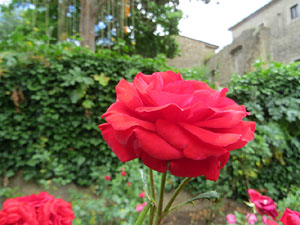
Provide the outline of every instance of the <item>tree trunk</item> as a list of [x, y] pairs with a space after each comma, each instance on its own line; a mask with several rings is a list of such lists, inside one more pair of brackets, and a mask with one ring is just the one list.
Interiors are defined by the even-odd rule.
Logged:
[[58, 28], [57, 37], [59, 41], [65, 40], [67, 39], [66, 24], [66, 6], [67, 8], [66, 0], [59, 0], [58, 3]]
[[80, 23], [80, 27], [81, 45], [83, 47], [88, 46], [90, 50], [94, 52], [95, 50], [95, 36], [94, 27], [97, 21], [97, 18], [99, 13], [103, 7], [107, 0], [82, 0], [80, 1], [81, 5]]

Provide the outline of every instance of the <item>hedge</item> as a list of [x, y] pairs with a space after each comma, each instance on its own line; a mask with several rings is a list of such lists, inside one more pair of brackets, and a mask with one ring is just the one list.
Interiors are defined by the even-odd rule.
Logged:
[[94, 54], [85, 49], [62, 43], [46, 48], [42, 45], [33, 51], [21, 52], [3, 52], [0, 56], [0, 150], [0, 176], [12, 177], [15, 173], [21, 170], [26, 181], [32, 179], [45, 183], [50, 180], [62, 184], [73, 182], [79, 185], [89, 185], [103, 179], [100, 175], [103, 168], [116, 168], [120, 163], [104, 141], [98, 128], [98, 124], [102, 122], [100, 117], [106, 110], [111, 103], [115, 101], [115, 87], [120, 78], [131, 79], [139, 71], [150, 74], [155, 71], [166, 70], [164, 57], [159, 57], [155, 59], [145, 59], [139, 56], [123, 56], [111, 51], [104, 51]]

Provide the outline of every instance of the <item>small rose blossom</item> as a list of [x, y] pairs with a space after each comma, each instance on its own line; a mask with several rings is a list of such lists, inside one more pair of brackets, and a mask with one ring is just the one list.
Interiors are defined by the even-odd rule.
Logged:
[[121, 171], [121, 175], [124, 176], [126, 176], [126, 172], [125, 171]]
[[236, 216], [235, 215], [231, 213], [232, 214], [228, 214], [226, 217], [227, 223], [230, 224], [236, 224]]
[[127, 182], [127, 184], [129, 187], [133, 185], [132, 184], [131, 182]]
[[247, 213], [246, 217], [248, 220], [248, 224], [254, 225], [257, 221], [257, 218], [255, 214], [253, 212], [252, 214], [248, 213]]
[[141, 192], [138, 196], [140, 198], [144, 198], [145, 196], [145, 192]]
[[267, 224], [268, 220], [269, 219], [265, 216], [262, 216], [262, 220], [263, 224]]
[[220, 171], [228, 161], [231, 151], [241, 148], [254, 138], [255, 122], [243, 121], [243, 118], [249, 115], [244, 106], [238, 104], [226, 96], [227, 88], [217, 91], [211, 88], [204, 82], [192, 80], [184, 81], [179, 73], [168, 72], [157, 72], [150, 75], [138, 73], [131, 83], [123, 79], [116, 85], [116, 100], [101, 117], [107, 121], [99, 126], [104, 139], [113, 151], [122, 162], [126, 162], [138, 158], [147, 166], [159, 172], [163, 173], [169, 170], [171, 174], [181, 177], [196, 177], [204, 175], [207, 180], [217, 181]]
[[143, 209], [147, 204], [147, 202], [143, 202], [145, 203], [139, 204], [136, 206], [136, 211], [141, 212]]
[[300, 212], [295, 211], [291, 210], [288, 208], [287, 207], [283, 214], [280, 220], [284, 225], [300, 225]]
[[249, 189], [248, 192], [248, 193], [250, 197], [250, 201], [253, 202], [259, 214], [264, 215], [270, 216], [275, 220], [278, 215], [277, 208], [276, 210], [276, 205], [273, 200], [269, 197], [264, 195], [261, 195], [260, 193], [253, 189]]
[[108, 176], [106, 175], [104, 176], [105, 180], [110, 181], [111, 180], [111, 176]]

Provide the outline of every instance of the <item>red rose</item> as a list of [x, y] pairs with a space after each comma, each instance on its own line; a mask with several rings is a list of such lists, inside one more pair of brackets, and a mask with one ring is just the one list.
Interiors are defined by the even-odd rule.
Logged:
[[0, 212], [0, 225], [38, 225], [36, 212], [34, 206], [29, 203], [23, 202], [21, 202], [16, 199], [7, 199], [3, 204], [3, 208]]
[[122, 171], [121, 170], [121, 175], [124, 176], [126, 176], [126, 172]]
[[72, 209], [72, 204], [65, 201], [61, 199], [54, 199], [50, 201], [49, 201], [39, 208], [37, 212], [38, 216], [38, 220], [39, 224], [52, 225], [72, 225], [72, 222], [75, 217], [73, 212]]
[[254, 203], [256, 207], [258, 213], [262, 215], [266, 215], [270, 216], [275, 220], [278, 215], [277, 208], [276, 210], [276, 205], [272, 199], [270, 197], [266, 196], [262, 196], [260, 193], [253, 189], [249, 189], [248, 192], [248, 193], [250, 197], [250, 201]]
[[34, 207], [37, 208], [45, 204], [45, 203], [54, 199], [54, 196], [51, 195], [46, 192], [41, 192], [38, 194], [33, 194], [28, 196], [13, 198], [16, 200], [20, 202], [24, 202], [29, 203]]
[[106, 119], [107, 123], [99, 125], [104, 139], [122, 162], [126, 162], [139, 157], [146, 166], [160, 172], [170, 171], [174, 176], [189, 177], [206, 176], [206, 179], [216, 181], [219, 175], [220, 169], [224, 167], [228, 160], [231, 150], [241, 148], [254, 138], [255, 122], [241, 121], [248, 113], [244, 106], [240, 106], [225, 96], [227, 89], [215, 91], [202, 81], [183, 81], [181, 75], [169, 71], [167, 72], [158, 72], [151, 75], [137, 74], [132, 83], [122, 79], [116, 87], [117, 99], [101, 117]]
[[20, 197], [8, 199], [3, 203], [3, 208], [0, 212], [0, 225], [71, 225], [74, 218], [74, 214], [72, 210], [72, 205], [69, 203], [61, 199], [55, 199], [54, 196], [50, 195], [46, 192], [42, 192], [37, 195], [34, 194], [30, 196]]
[[300, 225], [300, 212], [289, 210], [291, 209], [287, 208], [286, 209], [283, 214], [280, 220], [284, 225]]
[[110, 181], [111, 180], [111, 176], [106, 176], [105, 174], [104, 179], [107, 179], [105, 180]]

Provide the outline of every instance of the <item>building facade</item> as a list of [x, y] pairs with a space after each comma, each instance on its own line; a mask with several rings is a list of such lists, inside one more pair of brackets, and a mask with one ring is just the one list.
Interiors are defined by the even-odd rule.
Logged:
[[218, 53], [210, 58], [207, 64], [221, 85], [229, 81], [230, 77], [233, 73], [242, 74], [251, 71], [253, 62], [259, 58], [266, 61], [277, 61], [285, 63], [300, 61], [300, 0], [274, 0], [269, 3], [244, 19], [230, 28], [229, 29], [233, 35], [233, 43], [227, 46]]
[[180, 55], [172, 59], [167, 59], [167, 64], [175, 67], [180, 68], [184, 67], [189, 68], [195, 67], [203, 65], [203, 62], [208, 59], [211, 55], [213, 55], [218, 46], [201, 41], [190, 38], [183, 36], [177, 36], [176, 40], [179, 46], [180, 50]]

